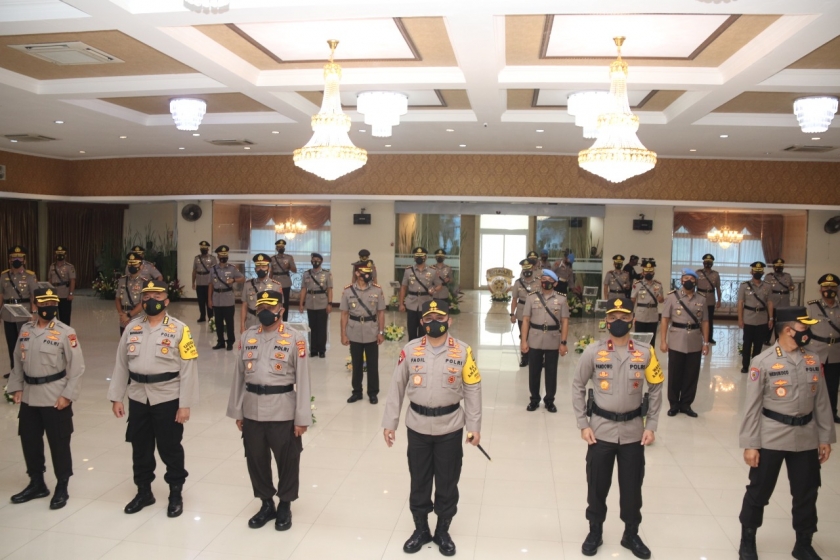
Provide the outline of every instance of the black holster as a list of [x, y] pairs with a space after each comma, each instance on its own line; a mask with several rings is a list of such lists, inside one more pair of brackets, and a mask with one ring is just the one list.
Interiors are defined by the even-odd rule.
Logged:
[[594, 404], [594, 391], [590, 388], [588, 391], [588, 395], [586, 405], [586, 415], [591, 418]]

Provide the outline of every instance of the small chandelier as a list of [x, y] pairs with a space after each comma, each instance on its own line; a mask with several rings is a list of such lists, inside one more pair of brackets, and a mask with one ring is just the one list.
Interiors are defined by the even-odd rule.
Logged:
[[213, 14], [222, 13], [229, 10], [230, 0], [184, 0], [184, 6], [188, 9], [195, 12], [207, 14]]
[[198, 129], [201, 122], [206, 111], [206, 102], [200, 99], [182, 98], [177, 98], [170, 101], [170, 111], [177, 129], [187, 131], [194, 131]]
[[609, 108], [610, 93], [605, 91], [583, 91], [574, 93], [568, 96], [567, 101], [567, 110], [570, 115], [575, 117], [575, 125], [583, 128], [583, 137], [590, 139], [597, 137], [598, 116]]
[[741, 243], [744, 237], [743, 233], [728, 228], [728, 220], [726, 212], [725, 215], [725, 225], [721, 230], [714, 227], [707, 233], [707, 237], [708, 241], [714, 244], [718, 244], [724, 250], [728, 249], [731, 245]]
[[340, 101], [339, 86], [341, 75], [341, 66], [333, 61], [335, 49], [338, 44], [338, 40], [328, 40], [331, 51], [329, 61], [324, 67], [325, 87], [321, 110], [311, 118], [311, 124], [314, 134], [310, 140], [304, 147], [294, 150], [293, 157], [295, 165], [326, 180], [330, 181], [361, 168], [367, 161], [367, 150], [356, 147], [349, 138], [348, 134], [351, 124], [350, 117], [343, 112]]
[[793, 108], [802, 131], [806, 133], [818, 133], [827, 131], [838, 108], [838, 100], [836, 97], [824, 96], [807, 97], [799, 98], [794, 101]]
[[626, 80], [628, 73], [628, 65], [621, 57], [620, 50], [625, 38], [617, 36], [614, 40], [618, 51], [618, 57], [610, 66], [610, 77], [611, 81], [608, 105], [598, 117], [598, 128], [597, 139], [591, 148], [579, 152], [579, 166], [589, 172], [615, 183], [619, 183], [653, 169], [657, 159], [656, 153], [646, 149], [636, 135], [639, 125], [639, 119], [630, 110], [626, 86]]
[[289, 218], [284, 222], [275, 224], [275, 232], [278, 234], [283, 235], [289, 240], [294, 239], [295, 235], [306, 233], [308, 227], [299, 220], [297, 222], [293, 221], [291, 214], [292, 212], [292, 208], [290, 204], [289, 209]]
[[364, 123], [372, 126], [372, 135], [378, 137], [390, 137], [392, 133], [392, 127], [398, 125], [400, 121], [399, 117], [407, 113], [408, 107], [408, 96], [402, 93], [386, 91], [361, 92], [357, 97], [357, 111], [365, 115]]

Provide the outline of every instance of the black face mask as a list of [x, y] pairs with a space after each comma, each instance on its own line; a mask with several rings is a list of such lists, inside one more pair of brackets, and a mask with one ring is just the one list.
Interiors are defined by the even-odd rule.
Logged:
[[23, 265], [23, 261], [19, 259], [14, 259], [11, 264], [12, 268], [16, 269], [22, 267]]
[[446, 257], [436, 257], [436, 261], [439, 263], [443, 263], [445, 258]]
[[542, 288], [546, 290], [553, 290], [554, 286], [554, 283], [550, 281], [542, 281], [541, 284]]
[[318, 268], [321, 266], [321, 262], [320, 261], [316, 261], [312, 260], [311, 263], [312, 267], [317, 269]]
[[617, 321], [607, 323], [607, 328], [610, 334], [618, 338], [626, 336], [630, 330], [631, 323], [621, 320], [615, 320]]
[[58, 312], [58, 306], [47, 306], [38, 308], [38, 313], [40, 317], [47, 321], [51, 321], [57, 316]]
[[227, 263], [229, 258], [230, 257], [219, 257], [219, 259], [218, 259], [220, 263]]
[[821, 292], [823, 297], [826, 299], [835, 299], [837, 295], [837, 291], [835, 290], [826, 290]]
[[447, 322], [436, 321], [432, 321], [428, 323], [424, 323], [424, 329], [428, 336], [434, 338], [438, 338], [446, 333], [448, 329], [448, 325]]
[[139, 268], [135, 266], [129, 266], [128, 269], [129, 274], [136, 274], [139, 270]]
[[371, 274], [367, 273], [361, 275], [361, 279], [366, 283], [369, 283], [371, 280]]
[[159, 314], [165, 310], [166, 306], [165, 301], [161, 301], [154, 299], [150, 299], [143, 302], [142, 305], [144, 312], [149, 316], [155, 316]]
[[425, 257], [415, 257], [414, 262], [419, 265], [424, 263], [426, 259]]
[[523, 272], [523, 276], [528, 277], [532, 277], [533, 273], [533, 272], [529, 270], [530, 271], [525, 271]]
[[690, 291], [694, 290], [694, 289], [696, 285], [694, 281], [692, 280], [688, 280], [690, 281], [683, 281], [682, 285], [684, 289]]
[[258, 278], [264, 278], [267, 276], [268, 272], [269, 271], [265, 270], [259, 269], [261, 270], [256, 270], [256, 274]]
[[57, 260], [62, 261], [60, 260], [65, 260], [66, 256], [67, 255], [57, 255], [56, 258]]
[[798, 347], [803, 347], [809, 344], [811, 340], [811, 330], [810, 328], [804, 331], [794, 331], [792, 337]]
[[201, 249], [200, 252], [203, 255], [207, 255], [209, 251], [208, 249]]
[[752, 274], [753, 279], [757, 280], [761, 280], [763, 276], [763, 273], [759, 272], [756, 272]]
[[273, 324], [278, 320], [282, 313], [275, 313], [269, 309], [263, 309], [257, 313], [258, 319], [263, 326], [269, 326]]
[[646, 273], [645, 275], [644, 273], [644, 278], [649, 281], [653, 279], [654, 277], [654, 273]]
[[712, 262], [704, 262], [703, 264], [704, 268], [708, 268], [708, 269], [712, 268]]
[[283, 254], [285, 251], [285, 247], [279, 247], [277, 250], [277, 251], [279, 254]]
[[774, 267], [774, 272], [779, 273], [779, 274], [783, 273], [784, 268], [782, 267]]
[[622, 264], [620, 263], [614, 263], [615, 269], [617, 270], [621, 270], [622, 268]]
[[537, 264], [538, 260], [539, 259], [533, 258], [528, 259], [528, 261], [532, 266]]

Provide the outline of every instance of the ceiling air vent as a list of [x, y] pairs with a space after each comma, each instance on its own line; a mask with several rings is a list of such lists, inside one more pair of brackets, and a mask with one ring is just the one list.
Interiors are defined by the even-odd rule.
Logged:
[[218, 146], [249, 146], [254, 145], [254, 142], [245, 139], [241, 140], [233, 139], [227, 139], [223, 140], [208, 140], [209, 143]]
[[16, 45], [8, 45], [12, 48], [29, 55], [59, 65], [77, 65], [123, 63], [124, 61], [81, 42], [64, 42], [62, 43], [51, 43]]
[[784, 149], [783, 151], [790, 152], [813, 153], [823, 153], [831, 151], [837, 149], [837, 147], [831, 146], [800, 145], [794, 145]]
[[55, 138], [34, 134], [10, 134], [3, 136], [7, 139], [14, 142], [26, 143], [55, 141]]

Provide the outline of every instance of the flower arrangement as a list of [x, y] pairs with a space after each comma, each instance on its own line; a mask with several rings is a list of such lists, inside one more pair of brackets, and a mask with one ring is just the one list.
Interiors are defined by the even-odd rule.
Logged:
[[399, 308], [398, 297], [397, 295], [393, 295], [390, 299], [389, 303], [387, 304], [386, 308], [393, 311], [398, 309]]
[[177, 278], [176, 278], [168, 282], [168, 289], [169, 297], [170, 301], [174, 302], [182, 300], [183, 295], [183, 286]]
[[567, 297], [567, 302], [570, 311], [570, 315], [575, 316], [581, 316], [586, 306], [582, 298], [570, 292]]
[[737, 346], [738, 355], [742, 355], [743, 353], [743, 343], [741, 342], [739, 342]]
[[460, 314], [460, 304], [463, 298], [463, 294], [459, 292], [456, 294], [450, 293], [448, 298], [449, 310], [449, 315]]
[[12, 394], [7, 391], [7, 384], [4, 388], [4, 396], [7, 403], [12, 404], [14, 403], [14, 398]]
[[491, 293], [491, 302], [510, 302], [512, 296], [508, 293]]
[[401, 326], [396, 325], [395, 323], [391, 323], [385, 327], [384, 332], [384, 336], [385, 340], [390, 341], [396, 342], [401, 340], [405, 335], [405, 328]]
[[574, 351], [579, 354], [584, 352], [587, 346], [595, 342], [595, 338], [590, 335], [583, 335], [579, 340], [575, 342], [575, 346]]
[[314, 425], [317, 423], [317, 419], [315, 413], [316, 407], [314, 403], [315, 401], [315, 397], [313, 394], [310, 399], [310, 408], [312, 412], [311, 413], [312, 425]]
[[208, 326], [211, 333], [216, 332], [216, 324], [215, 317], [211, 317], [209, 320]]
[[[348, 356], [346, 360], [346, 369], [351, 372], [352, 372], [352, 357]], [[363, 354], [363, 363], [362, 370], [363, 368], [363, 373], [367, 374], [367, 366], [366, 357], [364, 353]]]
[[92, 288], [97, 295], [102, 299], [113, 300], [116, 298], [117, 286], [117, 280], [121, 277], [117, 274], [114, 274], [110, 279], [106, 278], [104, 274], [100, 272], [92, 284]]

